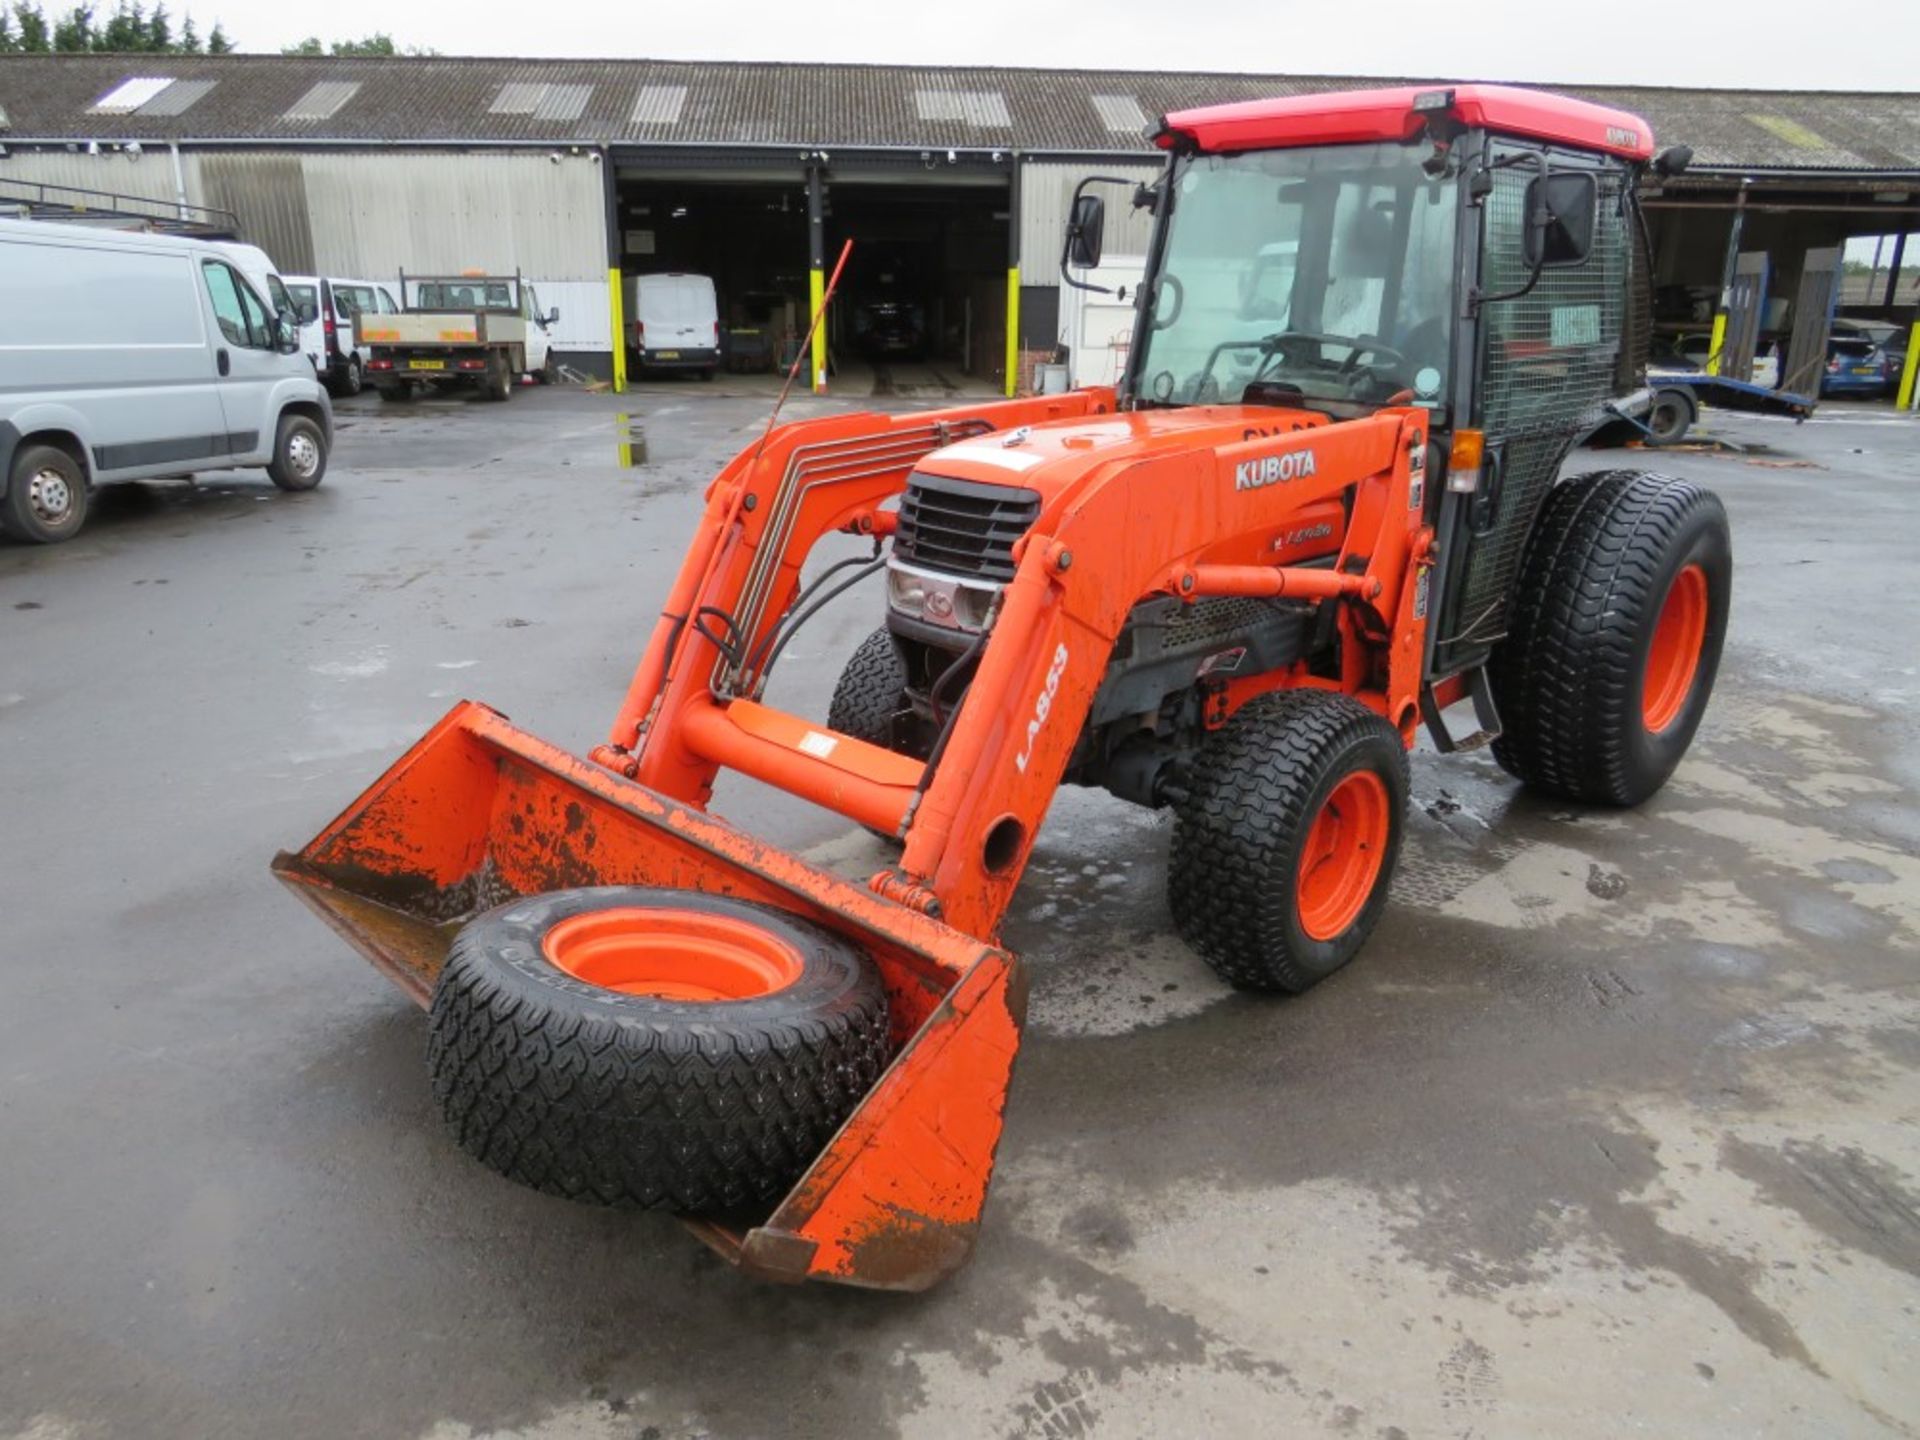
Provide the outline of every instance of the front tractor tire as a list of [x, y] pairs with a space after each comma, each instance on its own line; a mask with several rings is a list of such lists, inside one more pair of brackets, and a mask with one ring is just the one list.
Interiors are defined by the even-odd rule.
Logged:
[[1504, 731], [1492, 746], [1496, 761], [1533, 791], [1560, 799], [1618, 806], [1638, 805], [1660, 790], [1686, 752], [1709, 702], [1728, 620], [1732, 571], [1731, 542], [1725, 511], [1713, 492], [1677, 478], [1632, 471], [1609, 471], [1573, 478], [1552, 491], [1543, 505], [1520, 566], [1506, 637], [1492, 654], [1490, 676]]
[[1286, 691], [1253, 700], [1204, 742], [1190, 768], [1187, 794], [1177, 810], [1169, 864], [1169, 903], [1179, 935], [1228, 983], [1245, 990], [1298, 993], [1347, 964], [1371, 933], [1384, 907], [1402, 836], [1409, 786], [1406, 750], [1395, 727], [1351, 697], [1327, 691]]
[[899, 742], [900, 722], [909, 712], [907, 667], [890, 632], [884, 626], [871, 633], [856, 650], [841, 673], [830, 704], [827, 723], [830, 729], [888, 750], [903, 749]]

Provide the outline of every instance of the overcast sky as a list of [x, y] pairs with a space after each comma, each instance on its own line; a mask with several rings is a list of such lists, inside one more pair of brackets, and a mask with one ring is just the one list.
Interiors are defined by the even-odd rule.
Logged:
[[1078, 5], [1050, 0], [811, 0], [641, 0], [530, 4], [497, 0], [397, 5], [388, 0], [331, 0], [320, 6], [275, 0], [193, 0], [189, 6], [203, 34], [217, 18], [242, 50], [271, 52], [317, 31], [327, 41], [386, 31], [401, 43], [458, 55], [839, 61], [1238, 71], [1338, 75], [1397, 75], [1676, 86], [1910, 90], [1920, 88], [1920, 2], [1896, 0], [1829, 11], [1807, 0], [1742, 0], [1738, 3], [1599, 4], [1589, 0], [1249, 0], [1083, 0]]

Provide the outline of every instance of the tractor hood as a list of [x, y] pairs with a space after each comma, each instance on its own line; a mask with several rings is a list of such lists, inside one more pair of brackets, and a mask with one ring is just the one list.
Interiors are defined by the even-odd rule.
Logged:
[[1329, 423], [1325, 415], [1310, 411], [1236, 405], [1216, 405], [1137, 411], [1045, 422], [977, 437], [931, 452], [916, 465], [916, 473], [1036, 492], [1044, 504], [1096, 465], [1172, 451], [1208, 450]]

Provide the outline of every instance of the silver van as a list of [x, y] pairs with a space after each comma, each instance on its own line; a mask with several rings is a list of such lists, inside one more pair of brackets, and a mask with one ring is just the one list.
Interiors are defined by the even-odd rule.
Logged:
[[0, 221], [0, 530], [20, 539], [47, 544], [71, 538], [84, 524], [91, 485], [109, 481], [181, 476], [194, 471], [262, 466], [282, 490], [308, 490], [321, 483], [332, 438], [331, 403], [300, 348], [297, 320], [290, 314], [275, 314], [225, 248], [215, 243], [36, 221]]

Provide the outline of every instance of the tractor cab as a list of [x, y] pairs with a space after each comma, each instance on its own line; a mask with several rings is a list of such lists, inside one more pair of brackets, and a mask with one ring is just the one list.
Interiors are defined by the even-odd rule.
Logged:
[[[1424, 496], [1440, 554], [1425, 670], [1432, 681], [1477, 667], [1504, 630], [1505, 601], [1529, 526], [1570, 447], [1601, 425], [1644, 409], [1647, 263], [1634, 183], [1650, 162], [1664, 173], [1685, 165], [1684, 150], [1654, 158], [1651, 133], [1638, 117], [1569, 98], [1498, 85], [1302, 96], [1169, 114], [1151, 132], [1169, 158], [1163, 176], [1134, 195], [1157, 219], [1119, 403], [1126, 411], [1223, 404], [1314, 411], [1339, 421], [1400, 404], [1425, 408], [1447, 479]], [[1077, 190], [1061, 268], [1068, 284], [1100, 257], [1104, 204], [1097, 177]]]

